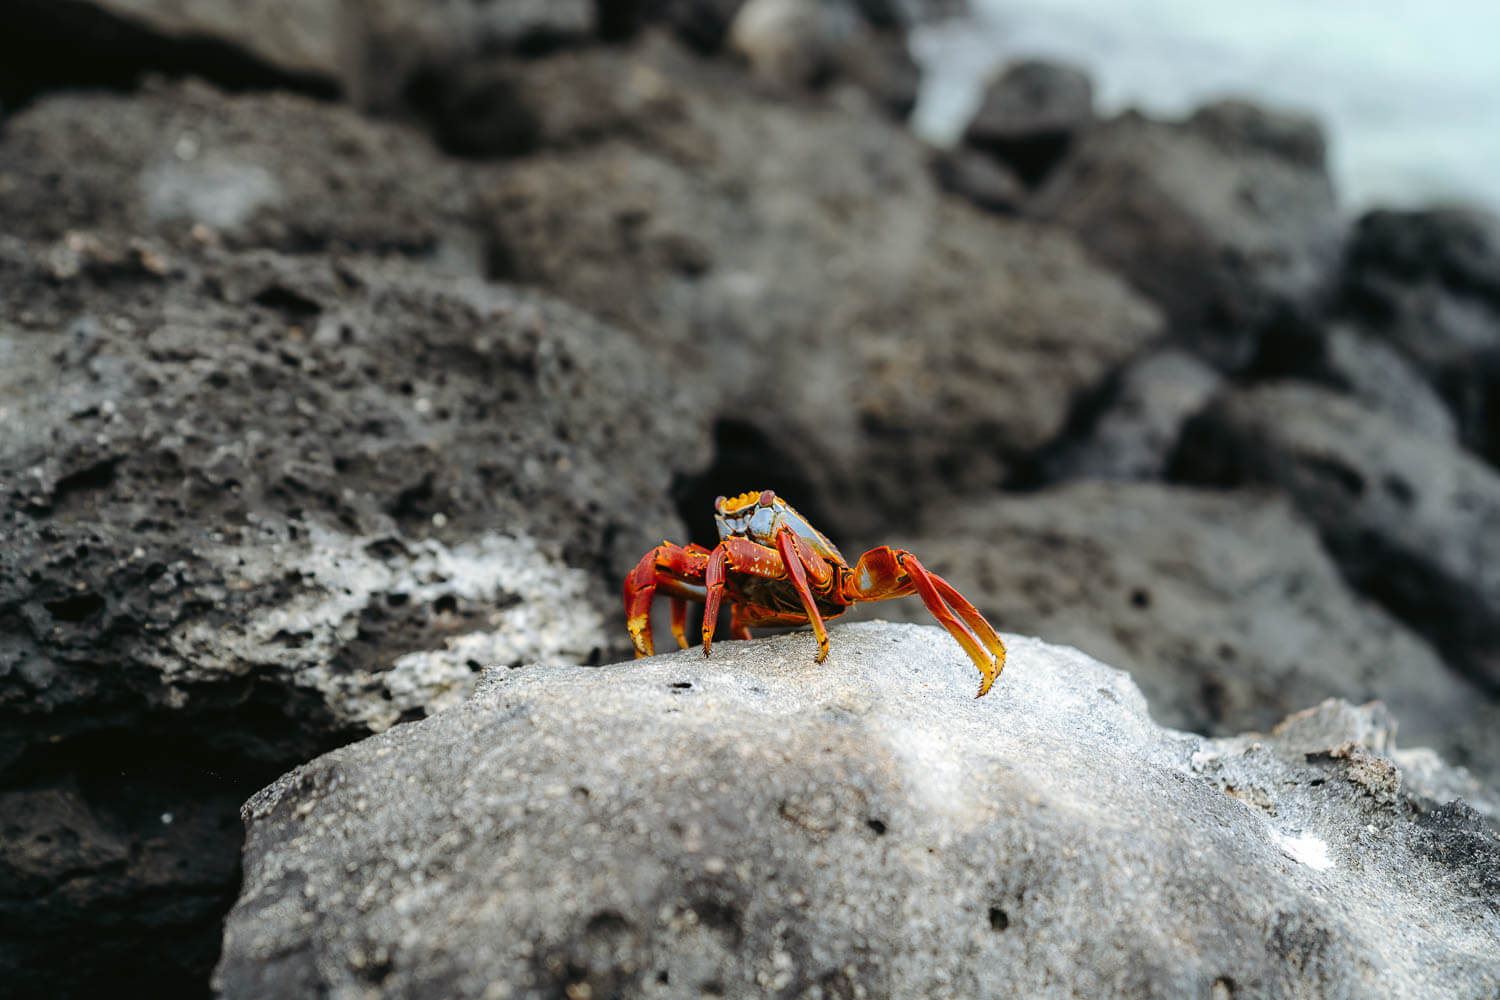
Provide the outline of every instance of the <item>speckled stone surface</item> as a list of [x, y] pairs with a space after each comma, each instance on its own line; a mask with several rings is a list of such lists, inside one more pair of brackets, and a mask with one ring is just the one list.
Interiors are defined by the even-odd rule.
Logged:
[[598, 668], [538, 665], [493, 671], [463, 705], [327, 754], [285, 776], [248, 801], [244, 891], [230, 916], [215, 984], [222, 996], [443, 997], [976, 997], [980, 996], [1493, 997], [1500, 988], [1500, 842], [1470, 807], [1426, 797], [1464, 779], [1423, 753], [1395, 752], [1385, 710], [1330, 702], [1288, 720], [1271, 735], [1212, 740], [1155, 726], [1129, 677], [1067, 647], [1009, 635], [1010, 663], [988, 697], [974, 700], [977, 673], [948, 636], [936, 627], [867, 623], [833, 629], [829, 661], [815, 666], [811, 635], [797, 633]]

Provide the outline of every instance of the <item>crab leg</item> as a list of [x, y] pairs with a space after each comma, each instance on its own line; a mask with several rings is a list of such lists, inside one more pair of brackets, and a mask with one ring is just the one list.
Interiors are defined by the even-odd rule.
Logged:
[[846, 597], [855, 600], [879, 600], [917, 593], [933, 616], [960, 644], [981, 673], [982, 679], [977, 698], [986, 694], [1004, 667], [1007, 652], [996, 632], [977, 609], [943, 578], [930, 572], [909, 552], [882, 546], [864, 554], [855, 569], [846, 579]]
[[733, 638], [741, 640], [748, 640], [752, 638], [748, 625], [744, 622], [740, 606], [736, 604], [731, 604], [730, 633]]
[[819, 611], [808, 580], [808, 570], [812, 570], [823, 590], [833, 581], [832, 569], [826, 561], [813, 559], [801, 546], [794, 531], [784, 527], [777, 531], [775, 538], [777, 549], [799, 597], [819, 643], [819, 651], [814, 661], [818, 663], [824, 662], [828, 653], [829, 642], [825, 624]]
[[[710, 655], [713, 638], [716, 630], [718, 613], [725, 589], [725, 582], [728, 570], [774, 580], [786, 579], [787, 574], [786, 565], [779, 553], [775, 550], [744, 538], [732, 537], [724, 539], [710, 554], [704, 576], [705, 602], [702, 630], [704, 656]], [[731, 632], [734, 636], [734, 617], [740, 612], [732, 605]]]
[[704, 601], [702, 581], [709, 554], [708, 550], [699, 545], [679, 546], [669, 542], [664, 542], [644, 556], [625, 579], [623, 592], [628, 627], [637, 657], [653, 655], [654, 649], [651, 621], [651, 605], [658, 587], [673, 598], [672, 617], [673, 632], [682, 646], [686, 648], [685, 622], [686, 618], [685, 600]]
[[671, 630], [681, 649], [689, 648], [686, 633], [687, 603], [685, 599], [675, 594], [670, 596], [670, 622]]

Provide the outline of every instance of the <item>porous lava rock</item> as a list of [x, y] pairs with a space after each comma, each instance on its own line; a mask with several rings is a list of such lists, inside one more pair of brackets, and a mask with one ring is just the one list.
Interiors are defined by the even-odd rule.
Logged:
[[237, 882], [238, 802], [273, 775], [319, 751], [463, 699], [484, 664], [548, 658], [594, 662], [629, 647], [601, 610], [618, 606], [618, 579], [648, 545], [682, 528], [655, 477], [705, 461], [707, 441], [650, 358], [624, 334], [555, 301], [482, 282], [441, 279], [403, 262], [298, 257], [208, 249], [181, 255], [155, 242], [75, 234], [56, 243], [0, 242], [0, 302], [25, 304], [0, 315], [0, 831], [0, 971], [19, 994], [92, 995], [123, 977], [148, 976], [163, 996], [201, 992]]
[[1432, 799], [1445, 771], [1428, 753], [1396, 751], [1384, 709], [1329, 702], [1266, 735], [1215, 740], [1157, 727], [1129, 677], [1069, 648], [1009, 635], [1011, 660], [989, 696], [973, 699], [977, 673], [952, 639], [938, 628], [869, 623], [833, 628], [829, 660], [815, 665], [808, 633], [717, 645], [708, 660], [694, 650], [598, 669], [543, 664], [492, 672], [465, 705], [328, 754], [284, 776], [246, 803], [245, 888], [228, 921], [215, 987], [226, 1000], [272, 995], [451, 996], [960, 996], [1198, 995], [1489, 998], [1500, 986], [1500, 839], [1465, 802]]

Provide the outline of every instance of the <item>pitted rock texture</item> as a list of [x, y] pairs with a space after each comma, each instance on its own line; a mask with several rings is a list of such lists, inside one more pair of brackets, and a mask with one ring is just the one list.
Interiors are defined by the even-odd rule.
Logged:
[[599, 669], [537, 665], [489, 673], [479, 693], [462, 707], [328, 754], [288, 774], [248, 802], [244, 893], [230, 917], [215, 986], [224, 998], [320, 994], [333, 997], [760, 996], [1188, 996], [1490, 998], [1500, 986], [1500, 841], [1462, 801], [1439, 804], [1407, 790], [1381, 709], [1327, 705], [1268, 737], [1212, 740], [1156, 727], [1129, 678], [1073, 650], [1009, 635], [1010, 665], [985, 700], [971, 698], [977, 672], [941, 629], [866, 623], [834, 628], [828, 662], [815, 666], [808, 633], [717, 645], [710, 660], [693, 650]]
[[166, 249], [159, 243], [79, 235], [54, 243], [0, 242], [0, 596], [0, 968], [10, 989], [89, 996], [122, 977], [151, 974], [161, 996], [201, 992], [236, 881], [238, 803], [277, 773], [327, 748], [464, 699], [484, 664], [556, 660], [593, 663], [628, 649], [623, 630], [600, 611], [618, 607], [618, 579], [653, 542], [683, 530], [655, 477], [706, 462], [707, 441], [643, 348], [618, 331], [550, 299], [478, 281], [444, 280], [402, 263]]

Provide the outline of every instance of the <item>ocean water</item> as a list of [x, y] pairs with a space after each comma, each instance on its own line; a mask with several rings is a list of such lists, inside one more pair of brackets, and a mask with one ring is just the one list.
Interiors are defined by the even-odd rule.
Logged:
[[1330, 140], [1330, 165], [1343, 207], [1353, 213], [1372, 206], [1416, 207], [1436, 203], [1469, 203], [1500, 211], [1500, 4], [1492, 0], [1264, 0], [1252, 5], [1205, 4], [1191, 0], [972, 0], [970, 19], [922, 25], [912, 36], [912, 51], [924, 69], [924, 88], [913, 119], [917, 131], [936, 143], [952, 142], [977, 104], [984, 82], [1004, 60], [1025, 56], [1060, 58], [1085, 67], [1094, 78], [1099, 112], [1108, 116], [1132, 105], [1157, 116], [1178, 117], [1207, 100], [1234, 95], [1317, 115]]

